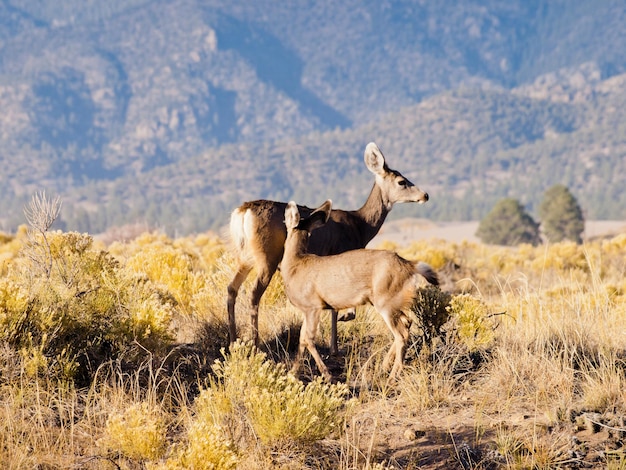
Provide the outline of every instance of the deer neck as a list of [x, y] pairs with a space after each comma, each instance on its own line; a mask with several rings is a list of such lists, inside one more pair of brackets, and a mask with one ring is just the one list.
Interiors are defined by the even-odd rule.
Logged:
[[391, 209], [391, 203], [384, 196], [378, 184], [374, 184], [369, 196], [363, 206], [355, 213], [361, 226], [361, 232], [364, 236], [365, 244], [373, 239], [379, 231], [387, 216]]

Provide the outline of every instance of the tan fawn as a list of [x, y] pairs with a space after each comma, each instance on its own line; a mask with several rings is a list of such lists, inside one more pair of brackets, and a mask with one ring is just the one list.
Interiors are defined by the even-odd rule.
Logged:
[[[229, 334], [231, 343], [237, 338], [235, 307], [238, 291], [251, 270], [255, 268], [256, 278], [251, 294], [251, 323], [253, 340], [258, 346], [258, 314], [260, 301], [282, 259], [287, 232], [284, 221], [286, 203], [266, 200], [245, 202], [231, 213], [230, 236], [236, 262], [236, 272], [228, 287], [227, 307], [229, 320]], [[309, 252], [319, 255], [330, 255], [365, 247], [379, 231], [394, 203], [409, 202], [425, 203], [429, 199], [428, 194], [417, 187], [397, 171], [389, 168], [381, 151], [375, 143], [368, 143], [364, 153], [366, 167], [375, 175], [375, 183], [365, 203], [360, 209], [352, 211], [332, 210], [327, 224], [312, 234], [309, 243]], [[332, 310], [330, 352], [337, 353], [337, 311]], [[309, 215], [313, 209], [302, 206], [298, 206], [303, 215]]]
[[388, 250], [358, 249], [335, 255], [321, 256], [307, 253], [308, 236], [329, 221], [332, 205], [330, 200], [303, 218], [295, 202], [289, 202], [285, 211], [285, 224], [288, 229], [281, 269], [287, 297], [304, 314], [300, 335], [299, 349], [292, 370], [295, 375], [299, 372], [304, 351], [308, 350], [314, 359], [320, 372], [326, 380], [331, 380], [331, 375], [316, 349], [315, 340], [321, 313], [325, 309], [339, 310], [369, 304], [375, 307], [392, 333], [394, 340], [382, 365], [386, 370], [393, 359], [393, 366], [389, 377], [396, 377], [402, 368], [409, 335], [411, 320], [402, 312], [414, 302], [420, 274], [432, 285], [438, 285], [438, 276], [428, 264], [421, 262], [411, 262]]

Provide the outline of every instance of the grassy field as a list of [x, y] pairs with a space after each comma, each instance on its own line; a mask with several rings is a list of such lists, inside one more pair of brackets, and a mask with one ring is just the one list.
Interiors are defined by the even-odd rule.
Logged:
[[298, 379], [287, 374], [297, 343], [301, 315], [285, 298], [280, 275], [276, 275], [260, 307], [260, 351], [246, 343], [249, 321], [246, 309], [250, 284], [244, 284], [238, 307], [238, 327], [243, 340], [227, 350], [226, 287], [233, 273], [232, 259], [220, 238], [207, 234], [173, 240], [159, 233], [116, 234], [117, 241], [94, 240], [89, 235], [22, 228], [0, 238], [0, 462], [8, 469], [202, 469], [435, 469], [454, 468], [473, 469], [626, 468], [626, 234], [594, 239], [581, 246], [570, 243], [509, 248], [434, 239], [379, 243], [405, 257], [430, 263], [441, 275], [444, 290], [421, 289], [412, 313], [414, 321], [405, 370], [399, 379], [391, 382], [380, 365], [392, 338], [373, 308], [359, 307], [356, 319], [339, 324], [340, 355], [328, 356], [329, 318], [323, 320], [317, 344], [335, 379], [331, 385], [319, 380], [312, 360]]

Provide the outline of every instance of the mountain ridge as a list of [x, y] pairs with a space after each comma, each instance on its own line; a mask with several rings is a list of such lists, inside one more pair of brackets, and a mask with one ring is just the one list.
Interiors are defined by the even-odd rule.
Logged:
[[[194, 0], [116, 1], [91, 6], [76, 0], [0, 1], [0, 6], [0, 141], [3, 169], [0, 192], [1, 228], [12, 231], [23, 219], [21, 207], [36, 190], [59, 194], [65, 201], [60, 223], [66, 229], [95, 232], [139, 220], [171, 232], [200, 231], [223, 224], [230, 210], [245, 199], [266, 198], [295, 199], [314, 206], [326, 194], [346, 208], [359, 207], [373, 181], [362, 165], [362, 152], [368, 141], [377, 141], [393, 166], [430, 192], [434, 198], [416, 215], [441, 220], [479, 219], [500, 196], [518, 197], [532, 211], [548, 185], [558, 182], [569, 186], [591, 218], [626, 218], [619, 174], [624, 165], [622, 94], [626, 61], [625, 11], [619, 1], [595, 2], [473, 0], [459, 5], [455, 2], [317, 2], [303, 6], [268, 2], [201, 2]], [[398, 208], [398, 218], [413, 209]]]

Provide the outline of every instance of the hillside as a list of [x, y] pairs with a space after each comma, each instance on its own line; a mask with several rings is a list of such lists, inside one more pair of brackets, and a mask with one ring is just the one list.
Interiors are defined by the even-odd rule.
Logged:
[[316, 2], [305, 6], [267, 1], [241, 2], [182, 0], [142, 0], [87, 3], [76, 0], [1, 1], [0, 10], [0, 155], [3, 171], [0, 177], [0, 229], [12, 230], [23, 221], [22, 206], [35, 191], [45, 190], [63, 197], [62, 223], [64, 228], [94, 232], [138, 221], [178, 234], [221, 227], [232, 207], [249, 198], [272, 197], [317, 204], [321, 193], [343, 207], [356, 207], [364, 200], [372, 181], [361, 162], [363, 148], [372, 139], [380, 145], [392, 165], [432, 194], [432, 201], [422, 208], [403, 208], [396, 213], [445, 220], [479, 219], [502, 195], [518, 197], [533, 210], [546, 187], [557, 182], [569, 185], [590, 218], [626, 218], [621, 190], [624, 161], [624, 74], [626, 70], [626, 18], [622, 2], [508, 1], [487, 0], [464, 2]]
[[[626, 161], [623, 107], [617, 105], [623, 98], [620, 76], [612, 89], [603, 81], [596, 90], [609, 89], [605, 97], [594, 91], [592, 101], [554, 102], [522, 96], [516, 91], [473, 91], [442, 94], [382, 118], [378, 123], [344, 131], [318, 134], [282, 141], [222, 146], [175, 165], [165, 166], [136, 177], [90, 185], [77, 192], [76, 200], [86, 201], [75, 205], [69, 198], [66, 208], [87, 207], [87, 202], [96, 199], [107, 202], [98, 206], [100, 220], [110, 214], [111, 218], [100, 227], [122, 224], [124, 220], [114, 218], [116, 213], [128, 215], [134, 210], [147, 209], [135, 215], [147, 221], [174, 221], [172, 226], [164, 225], [167, 230], [196, 231], [205, 226], [217, 228], [225, 223], [230, 210], [244, 200], [259, 197], [294, 199], [313, 206], [330, 196], [338, 207], [353, 208], [363, 203], [373, 182], [362, 161], [363, 142], [375, 140], [386, 155], [390, 167], [399, 170], [432, 196], [425, 206], [397, 206], [392, 213], [397, 217], [407, 216], [446, 220], [478, 220], [503, 196], [516, 197], [533, 209], [538, 205], [546, 189], [557, 182], [569, 185], [589, 219], [625, 219], [626, 198], [621, 190]], [[616, 119], [606, 119], [611, 112]]]

